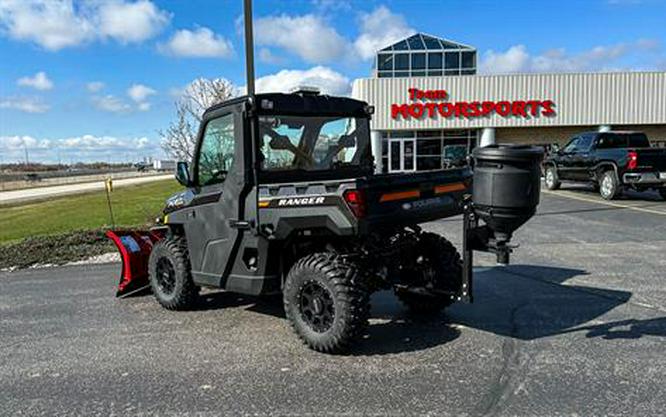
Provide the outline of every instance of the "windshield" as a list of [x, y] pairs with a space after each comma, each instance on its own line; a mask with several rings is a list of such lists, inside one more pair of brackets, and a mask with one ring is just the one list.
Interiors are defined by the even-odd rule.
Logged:
[[369, 145], [368, 120], [363, 118], [341, 117], [266, 116], [260, 116], [259, 121], [261, 169], [265, 171], [288, 171], [293, 170], [322, 171], [361, 166], [365, 161]]

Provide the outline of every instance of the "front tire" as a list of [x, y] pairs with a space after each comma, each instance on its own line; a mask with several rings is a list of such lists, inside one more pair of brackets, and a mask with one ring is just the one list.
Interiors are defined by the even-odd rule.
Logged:
[[432, 314], [437, 313], [454, 302], [455, 296], [461, 291], [463, 271], [461, 257], [454, 245], [443, 237], [433, 233], [426, 233], [420, 234], [415, 253], [418, 258], [418, 267], [408, 268], [401, 271], [401, 281], [403, 285], [397, 288], [395, 292], [399, 300], [411, 311], [418, 314]]
[[167, 238], [159, 242], [154, 246], [149, 259], [149, 279], [152, 290], [158, 302], [165, 308], [171, 310], [188, 310], [197, 302], [198, 290], [192, 279], [187, 244], [184, 238], [176, 236]]
[[558, 174], [556, 166], [551, 165], [546, 168], [545, 177], [545, 185], [548, 190], [556, 190], [560, 188], [561, 184]]
[[612, 200], [619, 196], [621, 192], [621, 187], [615, 171], [609, 170], [602, 173], [601, 178], [599, 191], [602, 198], [606, 200]]
[[336, 254], [325, 252], [312, 254], [302, 258], [295, 263], [287, 275], [283, 292], [285, 313], [295, 333], [312, 349], [321, 352], [334, 353], [346, 350], [365, 330], [369, 313], [369, 295], [359, 268], [353, 263]]

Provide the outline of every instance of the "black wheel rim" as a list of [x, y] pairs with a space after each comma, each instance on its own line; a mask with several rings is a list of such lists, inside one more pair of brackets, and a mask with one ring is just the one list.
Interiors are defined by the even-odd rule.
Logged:
[[299, 308], [302, 319], [312, 330], [319, 333], [323, 333], [329, 330], [333, 324], [335, 316], [335, 311], [333, 299], [329, 290], [316, 281], [308, 281], [301, 289], [299, 293]]
[[163, 258], [158, 261], [156, 268], [156, 273], [157, 283], [160, 291], [167, 295], [171, 295], [173, 293], [175, 286], [175, 271], [173, 265], [167, 258]]

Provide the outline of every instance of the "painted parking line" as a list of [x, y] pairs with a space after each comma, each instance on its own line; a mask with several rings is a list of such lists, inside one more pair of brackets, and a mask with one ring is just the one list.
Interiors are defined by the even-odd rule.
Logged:
[[542, 189], [541, 192], [546, 194], [578, 200], [613, 207], [632, 210], [642, 212], [659, 215], [666, 216], [666, 211], [652, 210], [652, 209], [637, 207], [630, 205], [622, 204], [603, 200], [599, 200], [571, 194], [564, 192], [565, 193], [559, 192], [546, 190]]

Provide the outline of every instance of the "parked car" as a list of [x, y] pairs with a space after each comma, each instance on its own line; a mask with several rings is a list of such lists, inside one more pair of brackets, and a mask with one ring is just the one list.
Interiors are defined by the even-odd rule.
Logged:
[[666, 149], [652, 147], [645, 133], [637, 132], [612, 131], [608, 132], [590, 132], [577, 135], [562, 149], [554, 149], [544, 161], [545, 186], [551, 190], [559, 189], [562, 181], [591, 182], [596, 186], [604, 199], [611, 200], [620, 195], [624, 189], [629, 188], [639, 191], [654, 189], [666, 200]]

